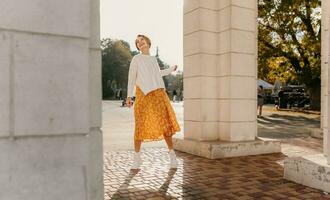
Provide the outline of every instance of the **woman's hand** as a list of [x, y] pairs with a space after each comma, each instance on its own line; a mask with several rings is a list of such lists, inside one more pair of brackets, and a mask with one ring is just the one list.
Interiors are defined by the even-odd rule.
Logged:
[[129, 107], [130, 108], [133, 104], [131, 97], [127, 97], [126, 102], [127, 107]]

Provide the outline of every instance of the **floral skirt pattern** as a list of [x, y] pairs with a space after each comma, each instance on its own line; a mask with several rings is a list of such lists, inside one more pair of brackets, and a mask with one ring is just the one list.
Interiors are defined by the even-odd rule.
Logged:
[[145, 95], [140, 88], [136, 85], [136, 96], [134, 104], [135, 130], [134, 140], [140, 140], [145, 142], [161, 140], [165, 137], [171, 136], [180, 131], [180, 127], [178, 123], [173, 109], [169, 99], [166, 93], [164, 88], [160, 88], [156, 89]]

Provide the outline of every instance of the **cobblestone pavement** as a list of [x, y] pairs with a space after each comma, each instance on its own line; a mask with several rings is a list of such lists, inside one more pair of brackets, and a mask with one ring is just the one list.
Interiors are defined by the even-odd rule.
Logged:
[[[125, 131], [127, 131], [128, 118], [122, 119], [129, 112], [126, 108], [123, 115], [116, 118], [112, 118], [112, 122], [117, 120], [120, 124], [115, 126], [107, 121], [104, 131], [105, 137], [110, 137], [106, 131], [110, 130], [110, 125], [119, 132], [112, 136], [116, 138], [117, 146], [109, 138], [105, 139], [104, 171], [105, 199], [147, 199], [151, 200], [162, 199], [273, 199], [330, 199], [330, 195], [325, 194], [321, 191], [303, 186], [283, 179], [283, 161], [286, 156], [295, 156], [322, 153], [322, 140], [310, 138], [306, 127], [319, 127], [319, 116], [284, 112], [272, 113], [266, 109], [264, 117], [259, 119], [259, 133], [263, 137], [282, 139], [282, 153], [274, 154], [253, 156], [212, 160], [176, 151], [179, 163], [178, 170], [168, 170], [169, 158], [164, 144], [144, 144], [142, 152], [143, 164], [140, 171], [129, 171], [132, 163], [133, 152], [128, 140], [132, 136], [123, 132], [122, 128], [126, 127]], [[178, 117], [181, 123], [181, 113]]]
[[105, 199], [196, 199], [285, 199], [330, 199], [330, 195], [326, 195], [321, 191], [303, 186], [283, 179], [283, 159], [287, 156], [303, 154], [312, 154], [315, 152], [320, 153], [321, 145], [321, 141], [316, 139], [309, 138], [307, 141], [303, 139], [293, 139], [288, 141], [280, 154], [274, 154], [212, 160], [176, 151], [179, 163], [178, 170], [169, 170], [168, 166], [169, 162], [166, 148], [145, 148], [142, 155], [144, 162], [140, 171], [130, 171], [131, 160], [133, 155], [133, 151], [114, 151], [105, 153], [104, 159], [105, 163], [104, 169], [105, 189]]

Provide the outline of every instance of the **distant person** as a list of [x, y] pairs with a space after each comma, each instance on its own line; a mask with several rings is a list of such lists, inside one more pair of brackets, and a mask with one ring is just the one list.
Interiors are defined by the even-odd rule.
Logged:
[[119, 99], [119, 90], [116, 90], [115, 95], [115, 99]]
[[176, 102], [177, 100], [177, 94], [176, 90], [173, 90], [173, 102]]
[[260, 85], [258, 88], [258, 92], [257, 105], [258, 113], [258, 117], [261, 117], [262, 115], [262, 109], [264, 102], [265, 93], [264, 92], [263, 86]]
[[279, 92], [278, 94], [279, 104], [279, 108], [287, 108], [287, 101], [284, 89], [284, 87], [281, 87]]
[[[274, 96], [275, 106], [276, 110], [280, 109], [279, 108], [279, 93], [281, 89], [282, 85], [279, 78], [277, 77], [276, 79], [272, 90], [273, 90], [272, 92]], [[278, 76], [276, 73], [275, 76]]]
[[122, 100], [123, 98], [123, 94], [122, 89], [119, 89], [119, 100]]
[[172, 106], [169, 98], [166, 92], [165, 85], [162, 76], [168, 75], [177, 69], [176, 65], [164, 70], [160, 70], [156, 57], [150, 55], [149, 51], [150, 51], [151, 42], [149, 38], [143, 35], [138, 35], [135, 41], [136, 46], [140, 53], [132, 58], [129, 69], [127, 97], [127, 105], [130, 109], [132, 105], [132, 100], [134, 85], [136, 89], [134, 108], [135, 128], [134, 138], [135, 152], [133, 162], [131, 169], [139, 169], [142, 162], [140, 150], [142, 142], [155, 141], [165, 139], [169, 150], [170, 162], [170, 168], [177, 168], [177, 162], [175, 153], [173, 149], [173, 144], [172, 137], [175, 133], [180, 131], [180, 127], [178, 123]]

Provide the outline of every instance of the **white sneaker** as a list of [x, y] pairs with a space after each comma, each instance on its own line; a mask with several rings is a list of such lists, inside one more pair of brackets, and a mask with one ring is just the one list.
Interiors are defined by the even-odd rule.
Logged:
[[170, 161], [170, 168], [177, 168], [178, 164], [174, 150], [173, 149], [169, 151]]
[[133, 164], [131, 168], [132, 169], [139, 169], [141, 164], [142, 164], [141, 154], [140, 152], [138, 153], [135, 152], [133, 160]]

